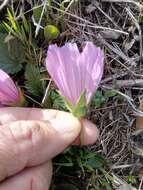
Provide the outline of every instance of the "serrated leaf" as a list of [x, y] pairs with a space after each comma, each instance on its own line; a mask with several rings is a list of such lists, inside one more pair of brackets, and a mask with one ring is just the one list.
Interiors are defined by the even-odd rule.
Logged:
[[53, 25], [47, 25], [44, 29], [44, 35], [45, 39], [48, 43], [52, 41], [53, 40], [58, 37], [59, 33], [60, 33], [57, 27]]
[[105, 102], [105, 97], [103, 95], [101, 91], [97, 90], [95, 94], [93, 96], [91, 101], [91, 105], [96, 107], [97, 108], [101, 107]]
[[6, 33], [6, 30], [3, 23], [0, 23], [0, 33]]
[[56, 109], [58, 109], [62, 110], [67, 111], [67, 107], [64, 100], [63, 99], [59, 94], [57, 94], [59, 93], [54, 90], [53, 89], [50, 93], [50, 98], [51, 98], [53, 103], [53, 107]]
[[45, 83], [42, 79], [41, 81], [42, 76], [41, 76], [39, 68], [34, 65], [31, 64], [27, 64], [25, 74], [25, 78], [26, 80], [25, 85], [27, 89], [31, 94], [31, 95], [36, 96], [43, 96], [45, 87]]
[[14, 39], [11, 40], [7, 43], [4, 42], [4, 40], [7, 35], [8, 34], [0, 33], [0, 69], [2, 69], [6, 72], [12, 74], [14, 74], [18, 72], [22, 69], [22, 64], [21, 64], [24, 60], [24, 55], [23, 50], [21, 44], [18, 40]]

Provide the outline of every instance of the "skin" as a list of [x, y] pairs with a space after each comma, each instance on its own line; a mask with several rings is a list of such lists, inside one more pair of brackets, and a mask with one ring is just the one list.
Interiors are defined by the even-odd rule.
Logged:
[[82, 144], [90, 144], [94, 143], [97, 139], [99, 134], [97, 129], [95, 125], [88, 121], [83, 119], [81, 125], [81, 122], [70, 114], [69, 113], [53, 110], [48, 110], [32, 108], [0, 108], [0, 190], [46, 190], [49, 188], [52, 176], [52, 165], [51, 161], [53, 157], [54, 157], [63, 151], [67, 147], [72, 143], [77, 144], [79, 143], [79, 136], [82, 135]]

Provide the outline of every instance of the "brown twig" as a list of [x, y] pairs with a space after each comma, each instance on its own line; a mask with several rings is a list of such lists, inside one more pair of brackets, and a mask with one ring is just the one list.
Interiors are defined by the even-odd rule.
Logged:
[[103, 2], [117, 3], [131, 3], [135, 5], [140, 9], [143, 9], [143, 5], [140, 3], [134, 0], [100, 0]]
[[143, 87], [143, 79], [137, 79], [133, 80], [129, 79], [131, 80], [117, 80], [114, 85], [115, 86], [118, 88], [126, 87], [139, 86]]
[[142, 35], [142, 31], [140, 26], [138, 22], [132, 13], [132, 12], [129, 7], [127, 8], [126, 9], [127, 13], [128, 13], [135, 25], [137, 29], [139, 34], [140, 44], [140, 57], [143, 57], [143, 42], [142, 37], [143, 39]]

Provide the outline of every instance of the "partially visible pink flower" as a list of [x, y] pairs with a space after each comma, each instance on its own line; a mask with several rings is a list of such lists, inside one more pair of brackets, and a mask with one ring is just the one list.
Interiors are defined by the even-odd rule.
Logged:
[[4, 105], [17, 105], [21, 102], [21, 98], [20, 91], [16, 86], [14, 82], [9, 75], [2, 70], [0, 68], [0, 107]]
[[68, 99], [73, 105], [76, 105], [77, 101], [84, 90], [86, 90], [86, 96], [87, 102], [88, 104], [91, 98], [91, 97], [99, 85], [103, 73], [104, 61], [104, 55], [102, 51], [99, 47], [97, 47], [91, 42], [86, 42], [83, 50], [80, 54], [78, 47], [75, 43], [66, 43], [64, 46], [60, 47], [56, 46], [58, 45], [50, 45], [48, 51], [47, 50], [46, 66], [49, 73], [59, 89], [62, 95]]

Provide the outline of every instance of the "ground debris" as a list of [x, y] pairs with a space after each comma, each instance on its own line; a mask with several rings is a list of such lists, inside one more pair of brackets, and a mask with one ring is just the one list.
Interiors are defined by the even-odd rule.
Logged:
[[129, 184], [128, 184], [123, 180], [117, 176], [115, 175], [113, 175], [113, 179], [114, 177], [113, 181], [113, 185], [116, 190], [138, 190], [136, 188]]

